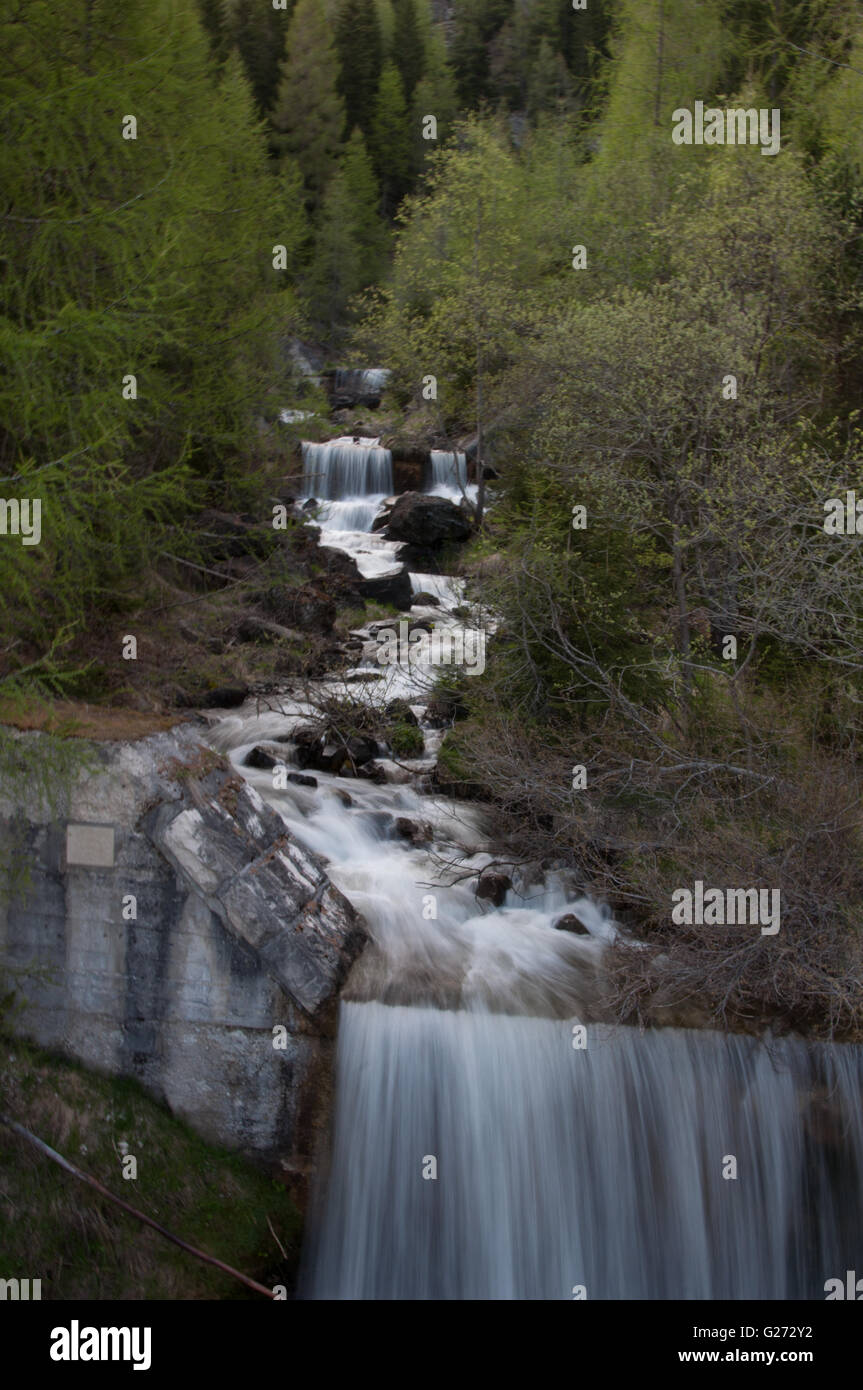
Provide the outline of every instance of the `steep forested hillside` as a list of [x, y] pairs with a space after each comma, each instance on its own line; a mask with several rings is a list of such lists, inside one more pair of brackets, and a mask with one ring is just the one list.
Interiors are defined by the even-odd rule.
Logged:
[[[265, 528], [293, 459], [294, 436], [273, 427], [281, 407], [321, 404], [287, 350], [300, 337], [329, 365], [378, 363], [392, 370], [385, 407], [393, 438], [427, 450], [470, 438], [481, 525], [464, 568], [501, 621], [492, 662], [466, 695], [469, 716], [444, 743], [452, 774], [485, 791], [512, 846], [589, 865], [593, 888], [662, 934], [669, 886], [735, 863], [752, 879], [784, 875], [788, 928], [776, 950], [675, 932], [677, 1000], [699, 993], [713, 1013], [783, 1013], [824, 1031], [860, 1028], [859, 992], [845, 982], [859, 960], [861, 615], [860, 537], [825, 531], [825, 509], [860, 488], [863, 22], [854, 0], [618, 0], [577, 8], [563, 0], [291, 0], [270, 7], [247, 0], [134, 0], [121, 14], [104, 0], [4, 0], [1, 8], [3, 147], [0, 482], [5, 498], [41, 499], [41, 543], [0, 545], [3, 690], [120, 699], [116, 680], [87, 681], [105, 626], [135, 632], [136, 614], [162, 608], [192, 571], [237, 581], [211, 532], [227, 512]], [[699, 103], [774, 112], [778, 148], [676, 144], [675, 113]], [[621, 955], [620, 1009], [631, 1015], [651, 987], [638, 958]]]

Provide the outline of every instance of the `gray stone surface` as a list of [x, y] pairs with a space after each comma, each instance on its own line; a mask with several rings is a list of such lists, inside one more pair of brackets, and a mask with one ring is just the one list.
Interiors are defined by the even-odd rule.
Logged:
[[217, 772], [187, 786], [179, 800], [155, 807], [141, 822], [144, 829], [183, 881], [206, 902], [237, 940], [249, 946], [299, 1007], [312, 1016], [333, 998], [366, 937], [354, 909], [328, 879], [318, 859], [293, 841], [279, 815], [265, 804], [253, 787]]
[[[133, 1075], [210, 1140], [273, 1158], [292, 1170], [305, 1170], [327, 1116], [337, 997], [346, 970], [366, 940], [363, 922], [328, 880], [318, 860], [293, 843], [282, 821], [254, 792], [202, 747], [193, 724], [134, 742], [92, 745], [97, 768], [78, 779], [62, 820], [14, 804], [0, 790], [0, 846], [28, 864], [29, 880], [11, 901], [0, 900], [0, 959], [12, 974], [19, 1007], [11, 1023], [20, 1034], [106, 1073]], [[68, 825], [113, 825], [114, 868], [68, 862]], [[273, 1049], [273, 1028], [281, 1023], [287, 1029], [287, 1048]]]
[[91, 867], [112, 868], [114, 864], [114, 826], [68, 824], [66, 834], [66, 865], [79, 865]]

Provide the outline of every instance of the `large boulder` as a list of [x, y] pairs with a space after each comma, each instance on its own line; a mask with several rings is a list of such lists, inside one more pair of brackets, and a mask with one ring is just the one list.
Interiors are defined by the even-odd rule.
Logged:
[[254, 788], [218, 769], [198, 779], [188, 779], [179, 798], [156, 806], [142, 818], [142, 828], [190, 890], [200, 897], [236, 940], [251, 949], [257, 960], [306, 1014], [312, 1017], [335, 996], [366, 939], [366, 927], [353, 908], [328, 879], [320, 859], [294, 842], [279, 815], [265, 804]]
[[438, 546], [446, 542], [466, 540], [471, 535], [472, 525], [467, 513], [447, 498], [409, 491], [399, 496], [389, 512], [375, 522], [374, 529], [382, 529], [390, 540], [401, 541], [417, 547], [426, 548]]
[[359, 588], [362, 578], [356, 562], [352, 556], [336, 548], [317, 544], [321, 533], [318, 528], [306, 527], [314, 539], [312, 563], [313, 572], [320, 573], [320, 582], [328, 594], [346, 598], [359, 594]]
[[485, 872], [480, 875], [475, 892], [476, 899], [490, 901], [494, 907], [499, 908], [503, 906], [507, 893], [512, 887], [512, 882], [508, 875], [498, 872]]
[[359, 586], [359, 592], [364, 598], [371, 599], [383, 604], [390, 603], [401, 611], [407, 611], [413, 604], [412, 585], [409, 571], [403, 567], [380, 575], [361, 579]]

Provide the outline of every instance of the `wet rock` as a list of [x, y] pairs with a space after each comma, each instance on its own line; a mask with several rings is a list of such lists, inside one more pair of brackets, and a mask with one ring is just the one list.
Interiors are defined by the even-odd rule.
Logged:
[[394, 823], [394, 832], [397, 837], [408, 840], [417, 847], [429, 844], [433, 837], [433, 831], [431, 825], [426, 822], [421, 823], [407, 817], [397, 817]]
[[568, 913], [557, 919], [553, 924], [555, 929], [581, 935], [591, 935], [590, 931], [578, 917], [572, 913]]
[[452, 690], [437, 689], [429, 701], [425, 711], [425, 722], [432, 728], [446, 728], [456, 720], [466, 719], [469, 714], [469, 709], [460, 693]]
[[388, 758], [378, 758], [379, 765], [383, 767], [387, 782], [393, 785], [406, 785], [413, 784], [416, 778], [416, 773], [410, 769], [405, 767], [401, 763]]
[[479, 782], [456, 779], [451, 776], [438, 763], [434, 767], [431, 774], [429, 790], [434, 794], [460, 801], [490, 800], [490, 791]]
[[354, 766], [361, 767], [368, 763], [378, 755], [379, 749], [377, 742], [370, 737], [356, 736], [349, 739], [347, 745], [347, 751]]
[[318, 780], [313, 776], [301, 773], [292, 772], [288, 772], [286, 780], [291, 783], [297, 785], [312, 788], [318, 788]]
[[368, 780], [380, 785], [386, 784], [387, 780], [386, 771], [377, 760], [368, 762], [357, 770], [357, 776], [365, 780]]
[[[79, 868], [70, 892], [59, 859], [66, 830], [55, 809], [29, 810], [12, 837], [0, 830], [5, 851], [26, 825], [28, 892], [2, 922], [10, 957], [38, 965], [27, 977], [27, 1010], [8, 1012], [3, 1025], [47, 1049], [57, 1050], [106, 1076], [135, 1078], [212, 1144], [254, 1155], [270, 1170], [284, 1172], [293, 1162], [309, 1165], [317, 1136], [326, 1134], [334, 1046], [335, 1008], [343, 979], [366, 933], [354, 938], [355, 911], [325, 880], [321, 859], [294, 846], [284, 821], [229, 768], [200, 787], [204, 769], [222, 764], [202, 743], [199, 724], [179, 719], [174, 729], [129, 740], [100, 742], [97, 777], [88, 770], [69, 789], [68, 815], [72, 821], [115, 825], [116, 870], [108, 873]], [[120, 882], [136, 893], [140, 931], [113, 931]], [[274, 1023], [287, 1027], [286, 1050], [271, 1048]], [[167, 858], [150, 836], [170, 838]], [[39, 743], [42, 733], [21, 733], [22, 740]]]
[[487, 872], [480, 876], [475, 893], [477, 899], [489, 901], [494, 906], [499, 908], [503, 905], [507, 893], [512, 887], [512, 881], [507, 875], [495, 872]]
[[264, 748], [260, 746], [255, 746], [247, 755], [244, 761], [244, 766], [264, 770], [272, 769], [277, 763], [279, 759]]
[[243, 704], [249, 694], [249, 687], [243, 683], [238, 685], [221, 686], [207, 692], [196, 702], [205, 708], [232, 708]]
[[[328, 594], [359, 594], [359, 588], [362, 578], [355, 560], [345, 552], [325, 545], [317, 546], [314, 555], [316, 566], [323, 566], [324, 574], [322, 581]], [[320, 536], [319, 530], [315, 535]]]
[[434, 595], [425, 591], [421, 591], [413, 596], [413, 606], [432, 606], [436, 607], [440, 606], [440, 599]]
[[143, 829], [191, 891], [198, 895], [237, 941], [242, 943], [306, 1014], [313, 1016], [333, 999], [366, 939], [366, 928], [351, 905], [329, 881], [319, 858], [294, 843], [282, 820], [251, 787], [221, 771], [186, 783], [181, 797], [157, 805], [142, 818]]
[[313, 766], [318, 770], [333, 773], [339, 773], [348, 761], [348, 752], [342, 743], [325, 742], [319, 746], [314, 763], [306, 762], [305, 767]]
[[398, 723], [417, 725], [418, 720], [407, 700], [399, 698], [389, 702], [384, 709], [388, 718]]
[[420, 490], [423, 485], [425, 470], [425, 454], [422, 454], [418, 459], [393, 456], [393, 475], [395, 488], [399, 491]]
[[401, 611], [407, 611], [412, 605], [412, 587], [409, 572], [403, 567], [388, 573], [367, 578], [360, 578], [358, 585], [359, 593], [365, 598], [374, 600], [380, 603], [391, 603]]
[[354, 805], [353, 799], [349, 793], [343, 789], [339, 788], [333, 789], [333, 793], [344, 807], [348, 808]]
[[445, 542], [466, 540], [472, 532], [471, 522], [464, 512], [447, 498], [416, 492], [407, 492], [398, 497], [393, 507], [383, 518], [383, 527], [374, 529], [383, 529], [388, 539], [398, 541], [425, 548], [437, 546]]
[[321, 730], [315, 725], [301, 725], [294, 729], [289, 735], [281, 736], [277, 741], [294, 743], [295, 749], [295, 761], [302, 770], [313, 764], [320, 751], [323, 741]]

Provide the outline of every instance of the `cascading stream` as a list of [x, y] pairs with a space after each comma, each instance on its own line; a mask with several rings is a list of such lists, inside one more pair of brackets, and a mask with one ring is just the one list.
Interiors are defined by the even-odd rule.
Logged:
[[430, 480], [428, 490], [432, 493], [439, 493], [450, 496], [463, 493], [468, 488], [466, 455], [462, 452], [432, 450], [430, 454], [429, 467]]
[[323, 443], [303, 442], [303, 491], [306, 496], [329, 500], [362, 498], [374, 493], [386, 497], [393, 489], [392, 455], [390, 450], [381, 447], [377, 439], [360, 436], [346, 436]]
[[[373, 941], [351, 974], [340, 1011], [334, 1128], [329, 1173], [310, 1214], [300, 1294], [310, 1298], [570, 1299], [583, 1289], [588, 1299], [823, 1299], [825, 1281], [863, 1264], [863, 1220], [859, 1195], [863, 1181], [863, 1049], [694, 1031], [612, 1028], [598, 1020], [596, 1000], [605, 944], [616, 932], [606, 915], [556, 875], [509, 892], [499, 909], [475, 898], [476, 875], [489, 863], [480, 809], [422, 795], [415, 781], [430, 769], [441, 735], [426, 726], [424, 756], [387, 762], [387, 785], [316, 772], [318, 786], [274, 791], [270, 774], [243, 766], [248, 750], [262, 739], [286, 739], [313, 711], [303, 700], [287, 699], [282, 712], [229, 714], [210, 735], [283, 817], [297, 839], [326, 858], [330, 875], [368, 921]], [[319, 516], [322, 542], [393, 563], [392, 549], [367, 530], [392, 484], [390, 457], [374, 443], [338, 440], [303, 448], [311, 495], [328, 499]], [[422, 719], [434, 670], [408, 663], [382, 672], [375, 662], [375, 632], [364, 628], [365, 653], [351, 692], [380, 706], [400, 694]], [[460, 582], [415, 573], [412, 591], [431, 593], [440, 605], [413, 611], [456, 629], [464, 596]], [[395, 831], [398, 817], [428, 826], [428, 844], [408, 843]], [[564, 912], [577, 915], [588, 934], [574, 935], [553, 926]], [[454, 487], [442, 461], [432, 461], [432, 486]], [[345, 693], [335, 678], [321, 689]]]

